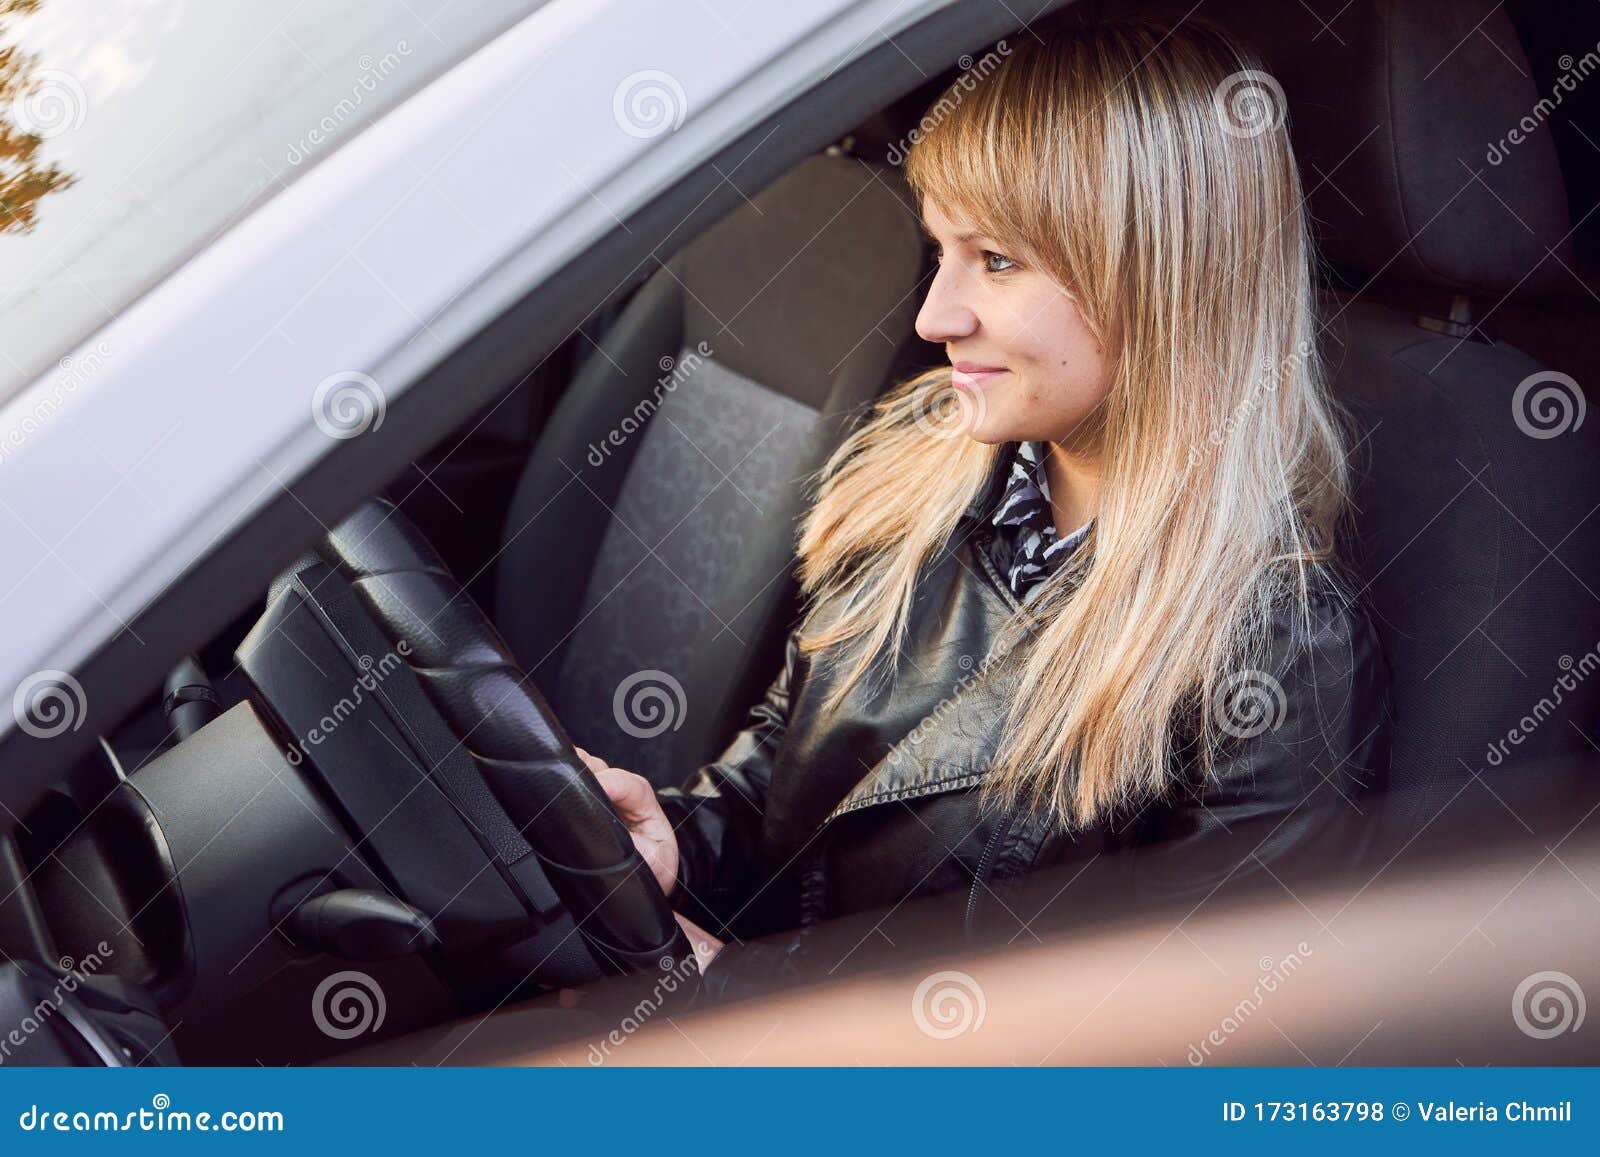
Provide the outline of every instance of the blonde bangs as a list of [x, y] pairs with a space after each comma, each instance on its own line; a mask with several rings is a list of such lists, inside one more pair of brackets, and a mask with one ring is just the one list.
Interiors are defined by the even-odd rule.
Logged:
[[1006, 244], [1017, 245], [1025, 241], [1019, 223], [1026, 218], [1018, 184], [1007, 177], [1016, 171], [1006, 160], [1016, 152], [1016, 145], [997, 131], [996, 122], [1003, 119], [1003, 104], [994, 98], [1005, 86], [1002, 78], [984, 84], [978, 93], [959, 101], [954, 97], [961, 90], [953, 85], [925, 117], [905, 162], [905, 177], [920, 202], [931, 199], [950, 215]]

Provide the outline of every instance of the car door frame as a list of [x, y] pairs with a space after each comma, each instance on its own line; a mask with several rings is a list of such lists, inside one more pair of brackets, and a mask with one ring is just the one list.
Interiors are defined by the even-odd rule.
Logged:
[[[807, 156], [836, 140], [862, 119], [984, 46], [1072, 0], [931, 0], [907, 6], [883, 0], [839, 0], [826, 6], [833, 20], [763, 24], [770, 37], [744, 57], [752, 64], [767, 52], [766, 70], [728, 82], [676, 129], [647, 141], [629, 138], [607, 178], [584, 182], [569, 212], [532, 228], [437, 313], [408, 332], [360, 335], [329, 350], [311, 351], [309, 366], [356, 366], [383, 386], [381, 418], [355, 437], [328, 437], [309, 405], [317, 374], [285, 366], [281, 376], [306, 386], [285, 391], [275, 412], [287, 431], [214, 429], [209, 436], [236, 438], [261, 469], [196, 476], [181, 498], [190, 518], [182, 532], [143, 541], [129, 535], [105, 546], [104, 566], [50, 602], [37, 581], [6, 609], [7, 624], [27, 618], [33, 626], [0, 660], [0, 688], [22, 690], [41, 672], [67, 674], [75, 692], [67, 726], [22, 728], [12, 713], [0, 713], [0, 804], [16, 818], [155, 686], [178, 658], [205, 642], [256, 599], [279, 570], [312, 545], [327, 528], [483, 405], [537, 352], [554, 349], [596, 311], [627, 293], [690, 239]], [[439, 139], [449, 122], [532, 61], [547, 60], [575, 37], [630, 25], [632, 37], [655, 37], [649, 4], [618, 4], [577, 15], [558, 3], [541, 9], [357, 136], [87, 341], [124, 353], [71, 401], [78, 419], [114, 425], [130, 406], [182, 406], [185, 395], [160, 370], [194, 360], [195, 325], [223, 294], [301, 291], [305, 221], [373, 209], [370, 186], [418, 160], [419, 141], [449, 155], [472, 144]], [[55, 421], [5, 464], [7, 482], [65, 505], [56, 524], [71, 516], [64, 423]], [[22, 546], [24, 578], [63, 561], [37, 534]], [[490, 115], [525, 113], [546, 91], [534, 85], [517, 100], [514, 89]], [[0, 426], [26, 410], [43, 379], [0, 409]], [[675, 8], [671, 21], [694, 32], [715, 13]], [[235, 388], [268, 389], [275, 375], [235, 373]], [[114, 493], [89, 512], [103, 525], [106, 506], [136, 508]], [[251, 495], [237, 492], [241, 477], [265, 482]]]

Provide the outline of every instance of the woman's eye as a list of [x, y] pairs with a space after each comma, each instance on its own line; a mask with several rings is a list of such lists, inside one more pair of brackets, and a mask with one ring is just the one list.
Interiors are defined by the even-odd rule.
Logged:
[[1015, 267], [1015, 262], [1002, 254], [991, 251], [984, 251], [983, 254], [986, 270], [991, 273], [1003, 272]]

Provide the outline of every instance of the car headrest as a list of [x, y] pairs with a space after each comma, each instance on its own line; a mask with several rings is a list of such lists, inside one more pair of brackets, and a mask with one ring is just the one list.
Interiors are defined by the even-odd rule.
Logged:
[[1570, 216], [1556, 149], [1546, 120], [1562, 92], [1539, 93], [1509, 16], [1493, 0], [1211, 0], [1203, 15], [1227, 28], [1257, 52], [1284, 90], [1294, 143], [1323, 258], [1358, 278], [1438, 287], [1470, 296], [1538, 293], [1571, 288]]
[[885, 339], [905, 340], [924, 264], [925, 252], [914, 199], [896, 170], [840, 155], [815, 155], [758, 194], [746, 211], [734, 212], [684, 249], [670, 264], [685, 299], [683, 345], [693, 347], [705, 340], [720, 364], [755, 381], [776, 387], [815, 408], [821, 408], [844, 376], [863, 371], [880, 386], [885, 372], [881, 347]]
[[[1547, 119], [1563, 95], [1559, 86], [1540, 93], [1509, 16], [1492, 0], [1208, 0], [1198, 12], [1192, 0], [1124, 0], [1100, 5], [1082, 4], [1086, 17], [1149, 14], [1175, 21], [1202, 18], [1227, 29], [1260, 57], [1281, 87], [1321, 258], [1354, 284], [1423, 285], [1469, 296], [1570, 292], [1574, 262], [1566, 191]], [[959, 73], [953, 70], [921, 87], [893, 110], [900, 138]], [[882, 133], [870, 122], [860, 131], [870, 157]]]

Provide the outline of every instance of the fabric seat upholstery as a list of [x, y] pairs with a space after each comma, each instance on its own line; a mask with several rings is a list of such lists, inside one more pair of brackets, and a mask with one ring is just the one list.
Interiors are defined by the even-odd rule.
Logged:
[[813, 156], [696, 240], [643, 284], [576, 376], [541, 436], [509, 508], [496, 592], [498, 626], [578, 744], [659, 784], [675, 783], [713, 756], [776, 669], [794, 610], [791, 568], [805, 481], [893, 376], [898, 359], [917, 349], [912, 329], [927, 257], [910, 195], [895, 170], [842, 156]]
[[[1473, 783], [1539, 761], [1590, 755], [1600, 743], [1600, 679], [1578, 674], [1600, 655], [1600, 422], [1584, 420], [1584, 387], [1492, 336], [1496, 308], [1520, 298], [1558, 309], [1561, 293], [1584, 292], [1573, 269], [1570, 217], [1560, 168], [1548, 128], [1491, 162], [1491, 150], [1540, 100], [1514, 30], [1503, 10], [1442, 0], [1312, 0], [1288, 6], [1257, 0], [1219, 0], [1205, 11], [1256, 47], [1281, 82], [1321, 253], [1341, 285], [1324, 310], [1322, 344], [1335, 394], [1354, 420], [1354, 497], [1348, 551], [1392, 670], [1396, 717], [1390, 784], [1402, 823], [1416, 831]], [[1451, 336], [1450, 314], [1471, 331]]]

